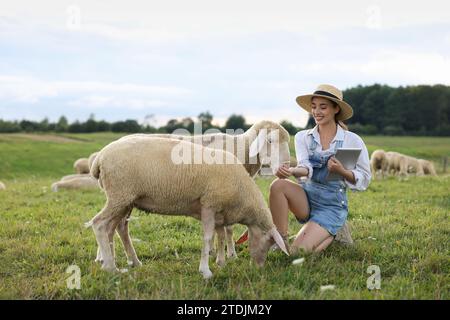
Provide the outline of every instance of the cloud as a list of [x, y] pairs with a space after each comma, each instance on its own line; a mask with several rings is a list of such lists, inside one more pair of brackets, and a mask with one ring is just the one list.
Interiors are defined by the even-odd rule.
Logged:
[[[191, 90], [175, 86], [145, 85], [129, 83], [117, 83], [93, 81], [47, 81], [31, 77], [26, 77], [6, 75], [0, 75], [0, 98], [11, 101], [36, 104], [41, 100], [47, 98], [69, 97], [72, 96], [86, 98], [78, 99], [71, 105], [77, 105], [77, 103], [85, 102], [94, 107], [104, 105], [108, 102], [118, 106], [118, 101], [125, 103], [128, 101], [131, 108], [145, 108], [145, 106], [161, 106], [165, 104], [156, 98], [164, 97], [174, 99], [185, 97], [192, 94]], [[120, 100], [120, 97], [127, 97], [127, 100]], [[102, 92], [108, 95], [101, 96]], [[119, 98], [119, 100], [114, 100], [114, 98]], [[127, 106], [127, 104], [122, 104], [122, 106]]]
[[100, 109], [104, 108], [113, 109], [124, 108], [132, 110], [146, 110], [157, 109], [168, 106], [168, 103], [160, 100], [150, 100], [131, 98], [126, 98], [114, 96], [105, 96], [91, 95], [83, 98], [74, 100], [67, 103], [68, 106], [88, 108], [91, 109]]

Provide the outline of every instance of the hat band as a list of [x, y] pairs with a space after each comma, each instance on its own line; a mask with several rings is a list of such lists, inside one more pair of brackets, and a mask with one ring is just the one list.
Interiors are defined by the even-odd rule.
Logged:
[[316, 91], [312, 94], [317, 95], [324, 95], [329, 97], [334, 98], [338, 100], [342, 100], [340, 99], [336, 96], [330, 93], [325, 91], [322, 91], [318, 90], [320, 91]]

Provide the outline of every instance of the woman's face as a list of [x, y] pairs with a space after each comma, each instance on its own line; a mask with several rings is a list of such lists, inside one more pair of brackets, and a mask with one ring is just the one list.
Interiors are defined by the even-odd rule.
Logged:
[[333, 102], [325, 98], [317, 97], [313, 97], [311, 103], [311, 112], [317, 125], [324, 125], [330, 122], [335, 122], [335, 116], [340, 110], [339, 106], [334, 106]]

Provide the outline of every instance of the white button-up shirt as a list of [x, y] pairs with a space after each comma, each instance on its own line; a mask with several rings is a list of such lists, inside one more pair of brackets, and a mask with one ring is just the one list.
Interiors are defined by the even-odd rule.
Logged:
[[355, 185], [346, 180], [344, 180], [349, 189], [362, 191], [367, 189], [371, 179], [370, 165], [368, 151], [362, 139], [356, 134], [349, 131], [344, 131], [338, 124], [336, 136], [333, 139], [328, 150], [322, 150], [322, 147], [318, 130], [318, 126], [316, 126], [312, 129], [299, 131], [295, 136], [295, 148], [297, 161], [299, 167], [303, 167], [309, 169], [308, 178], [310, 180], [313, 174], [313, 169], [309, 159], [309, 155], [308, 151], [310, 142], [309, 136], [312, 135], [314, 140], [318, 143], [315, 152], [322, 153], [326, 151], [335, 149], [336, 140], [343, 140], [342, 148], [358, 148], [362, 149], [357, 162], [355, 169], [350, 171], [352, 171], [356, 181]]

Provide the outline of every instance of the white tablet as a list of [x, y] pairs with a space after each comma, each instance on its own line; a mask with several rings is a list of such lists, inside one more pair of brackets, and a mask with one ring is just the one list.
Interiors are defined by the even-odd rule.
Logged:
[[[341, 162], [345, 169], [350, 170], [351, 170], [355, 169], [357, 161], [361, 152], [361, 149], [357, 148], [340, 148], [336, 150], [335, 158]], [[343, 178], [342, 176], [336, 173], [329, 173], [327, 177], [328, 182], [329, 181], [334, 180], [342, 180]]]

